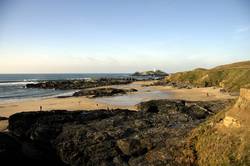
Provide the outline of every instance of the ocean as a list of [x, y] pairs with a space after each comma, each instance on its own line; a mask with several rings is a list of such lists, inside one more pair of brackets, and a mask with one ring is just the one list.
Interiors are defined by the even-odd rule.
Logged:
[[85, 79], [94, 78], [92, 79], [101, 78], [124, 78], [129, 77], [129, 74], [120, 73], [120, 74], [114, 73], [116, 74], [108, 73], [109, 74], [103, 73], [95, 73], [91, 74], [0, 74], [0, 102], [6, 102], [27, 99], [33, 99], [59, 96], [68, 95], [72, 94], [76, 90], [64, 90], [42, 89], [29, 89], [25, 88], [25, 85], [29, 83], [35, 83], [40, 81], [57, 80], [68, 80]]

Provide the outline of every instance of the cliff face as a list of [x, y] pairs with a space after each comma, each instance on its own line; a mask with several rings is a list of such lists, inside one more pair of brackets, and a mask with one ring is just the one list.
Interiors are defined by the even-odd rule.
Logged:
[[249, 120], [250, 122], [250, 89], [246, 89], [242, 88], [241, 90], [240, 88], [240, 94], [239, 98], [233, 108], [229, 110], [226, 114], [225, 119], [224, 117], [223, 124], [227, 127], [241, 127], [241, 126], [246, 128], [250, 127], [249, 124], [250, 126]]
[[246, 61], [246, 62], [235, 63], [227, 65], [220, 66], [210, 69], [197, 69], [190, 71], [184, 72], [180, 72], [173, 74], [166, 78], [166, 81], [180, 83], [185, 83], [200, 87], [206, 87], [215, 86], [223, 88], [228, 91], [234, 93], [238, 93], [241, 87], [242, 88], [250, 88], [250, 61]]
[[236, 104], [235, 105], [234, 109], [242, 110], [246, 111], [250, 111], [249, 108], [250, 110], [250, 89], [241, 88], [240, 91], [240, 96]]
[[200, 165], [250, 165], [250, 89], [245, 89], [243, 87], [240, 91], [240, 95], [234, 106], [230, 109], [225, 112], [220, 113], [209, 121], [196, 130], [192, 134], [191, 139], [193, 143], [192, 145], [197, 156], [197, 164]]

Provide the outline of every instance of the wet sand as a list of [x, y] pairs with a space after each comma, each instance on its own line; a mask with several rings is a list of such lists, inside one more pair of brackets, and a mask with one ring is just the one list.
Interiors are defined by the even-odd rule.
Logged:
[[147, 87], [141, 86], [148, 84], [153, 83], [148, 81], [142, 81], [136, 82], [128, 85], [124, 85], [110, 86], [117, 88], [136, 88], [139, 92], [135, 92], [121, 96], [105, 97], [92, 99], [85, 97], [54, 98], [42, 99], [22, 101], [7, 103], [0, 103], [0, 116], [7, 117], [15, 113], [20, 112], [35, 111], [39, 111], [41, 106], [44, 111], [57, 109], [73, 111], [74, 110], [83, 110], [106, 109], [113, 109], [118, 108], [136, 110], [136, 106], [135, 105], [143, 101], [158, 99], [183, 99], [187, 100], [200, 101], [223, 99], [235, 98], [226, 93], [220, 93], [219, 89], [209, 88], [204, 88], [182, 89], [176, 89], [172, 87], [160, 86]]

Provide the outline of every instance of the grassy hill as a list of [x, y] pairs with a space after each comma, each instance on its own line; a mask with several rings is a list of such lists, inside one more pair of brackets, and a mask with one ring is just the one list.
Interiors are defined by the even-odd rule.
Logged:
[[191, 84], [195, 86], [202, 87], [208, 87], [215, 86], [223, 88], [228, 91], [231, 92], [239, 92], [240, 87], [246, 88], [250, 88], [250, 61], [243, 61], [245, 62], [241, 62], [230, 64], [220, 66], [210, 69], [206, 69], [200, 68], [190, 71], [184, 72], [180, 72], [173, 74], [168, 77], [166, 77], [166, 81], [185, 83]]

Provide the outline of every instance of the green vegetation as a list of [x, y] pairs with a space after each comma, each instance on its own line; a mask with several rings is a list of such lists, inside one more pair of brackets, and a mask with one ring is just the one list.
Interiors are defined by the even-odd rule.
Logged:
[[239, 92], [240, 87], [241, 88], [250, 88], [250, 61], [244, 61], [246, 62], [242, 62], [225, 65], [219, 66], [211, 69], [207, 69], [199, 68], [192, 71], [182, 72], [180, 72], [173, 74], [166, 78], [166, 81], [174, 82], [185, 83], [191, 84], [198, 87], [208, 87], [215, 86], [223, 88], [228, 91], [231, 92]]

